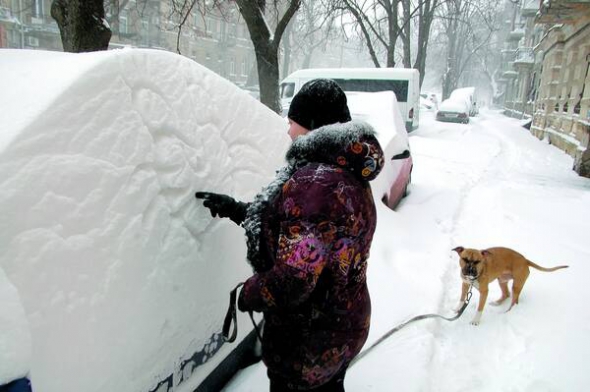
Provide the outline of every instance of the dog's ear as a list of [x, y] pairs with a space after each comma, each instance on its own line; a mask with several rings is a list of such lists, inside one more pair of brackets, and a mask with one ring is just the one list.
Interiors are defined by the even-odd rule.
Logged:
[[482, 250], [481, 252], [482, 256], [486, 257], [491, 256], [491, 252], [490, 252], [487, 250]]
[[460, 246], [457, 247], [453, 249], [452, 250], [456, 252], [457, 252], [460, 256], [463, 251], [464, 251], [464, 247]]

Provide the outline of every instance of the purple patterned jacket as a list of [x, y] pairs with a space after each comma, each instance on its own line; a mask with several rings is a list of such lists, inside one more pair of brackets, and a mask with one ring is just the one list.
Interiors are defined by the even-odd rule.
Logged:
[[376, 224], [376, 211], [371, 190], [368, 182], [377, 176], [384, 164], [383, 153], [371, 127], [367, 123], [350, 122], [321, 127], [294, 141], [287, 154], [288, 165], [277, 173], [277, 178], [250, 205], [244, 226], [248, 240], [248, 257], [256, 272], [245, 284], [240, 296], [240, 309], [264, 312], [263, 357], [270, 379], [277, 378], [300, 390], [316, 387], [328, 381], [360, 351], [367, 337], [370, 323], [371, 306], [366, 281], [367, 260]]

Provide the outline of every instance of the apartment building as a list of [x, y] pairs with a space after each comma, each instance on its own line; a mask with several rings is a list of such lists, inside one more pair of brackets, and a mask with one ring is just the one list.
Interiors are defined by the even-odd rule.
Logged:
[[59, 30], [57, 25], [50, 15], [51, 0], [0, 0], [0, 48], [18, 48], [33, 49], [62, 50]]
[[539, 12], [536, 17], [536, 23], [545, 27], [545, 33], [540, 41], [535, 47], [535, 54], [540, 59], [541, 71], [531, 132], [540, 139], [545, 139], [574, 157], [574, 169], [581, 175], [590, 177], [590, 77], [589, 73], [590, 63], [590, 1], [544, 0], [540, 2]]
[[532, 117], [540, 68], [535, 58], [534, 47], [540, 40], [542, 29], [535, 24], [535, 17], [539, 8], [538, 0], [522, 0], [521, 2], [511, 3], [512, 11], [512, 17], [511, 30], [507, 37], [507, 48], [504, 52], [505, 66], [503, 75], [506, 85], [506, 97], [504, 105], [506, 114], [518, 118], [528, 118]]

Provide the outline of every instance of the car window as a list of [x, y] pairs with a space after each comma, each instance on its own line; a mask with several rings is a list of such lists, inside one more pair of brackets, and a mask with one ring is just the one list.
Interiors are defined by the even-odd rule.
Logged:
[[407, 102], [408, 98], [408, 86], [409, 82], [406, 80], [381, 80], [359, 79], [340, 79], [334, 78], [333, 80], [340, 85], [341, 88], [345, 91], [372, 92], [393, 91], [395, 94], [398, 102]]
[[281, 98], [292, 98], [294, 94], [295, 83], [282, 83], [281, 86], [281, 93], [280, 91]]

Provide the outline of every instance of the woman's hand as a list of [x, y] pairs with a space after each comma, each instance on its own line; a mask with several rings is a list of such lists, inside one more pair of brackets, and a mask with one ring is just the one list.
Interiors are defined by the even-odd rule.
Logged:
[[220, 194], [209, 192], [196, 192], [194, 196], [198, 199], [203, 199], [203, 205], [209, 209], [212, 217], [229, 218], [237, 224], [240, 225], [246, 217], [247, 204], [242, 202], [237, 201], [233, 198], [227, 195]]

